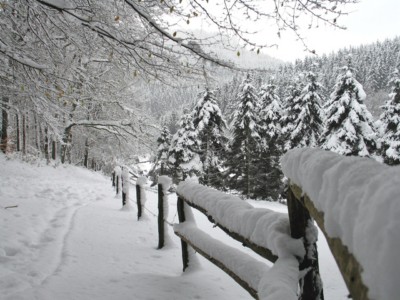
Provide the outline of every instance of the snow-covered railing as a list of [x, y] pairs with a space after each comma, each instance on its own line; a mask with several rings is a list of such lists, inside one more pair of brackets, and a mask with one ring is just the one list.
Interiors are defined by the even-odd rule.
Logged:
[[[303, 299], [323, 299], [322, 287], [319, 281], [319, 273], [317, 260], [315, 256], [316, 246], [315, 227], [302, 215], [289, 220], [288, 215], [272, 211], [267, 209], [255, 208], [239, 198], [201, 185], [191, 181], [180, 182], [177, 190], [178, 198], [178, 213], [180, 224], [174, 225], [174, 231], [181, 239], [184, 270], [190, 265], [188, 245], [222, 269], [244, 288], [254, 297], [260, 299], [297, 299], [298, 280], [301, 276], [311, 274], [310, 280], [303, 280], [300, 293]], [[213, 239], [197, 228], [192, 220], [187, 220], [188, 205], [199, 210], [207, 216], [209, 220], [228, 234], [263, 257], [275, 263], [272, 269], [243, 253], [239, 255], [237, 251]], [[290, 226], [298, 226], [300, 230], [295, 229]], [[293, 232], [299, 236], [293, 237]], [[247, 268], [248, 263], [253, 267]], [[290, 213], [295, 213], [293, 209]]]
[[304, 206], [315, 220], [325, 236], [353, 299], [398, 299], [400, 292], [400, 261], [398, 257], [400, 250], [400, 168], [386, 166], [368, 158], [350, 157], [344, 157], [327, 151], [314, 149], [295, 149], [288, 152], [282, 159], [282, 168], [284, 173], [290, 180], [289, 203]]

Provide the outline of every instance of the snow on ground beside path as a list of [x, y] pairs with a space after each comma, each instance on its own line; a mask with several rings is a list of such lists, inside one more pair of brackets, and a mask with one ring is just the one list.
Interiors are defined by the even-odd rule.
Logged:
[[[122, 203], [120, 196], [116, 197], [109, 179], [98, 173], [71, 166], [49, 167], [34, 167], [28, 164], [8, 160], [0, 153], [0, 240], [0, 299], [81, 300], [133, 299], [252, 299], [250, 295], [223, 272], [200, 256], [201, 269], [182, 274], [180, 242], [167, 225], [172, 242], [166, 249], [156, 250], [158, 242], [157, 219], [145, 209], [143, 221], [137, 221], [136, 203], [132, 202], [132, 211], [121, 211]], [[325, 243], [321, 240], [319, 244], [322, 279], [325, 285], [325, 299], [346, 299], [347, 292]], [[196, 222], [200, 228], [216, 238], [260, 260], [264, 260], [213, 226], [202, 213], [194, 211]], [[146, 207], [153, 212], [157, 213], [157, 194], [146, 189], [147, 198]], [[285, 206], [274, 203], [251, 201], [251, 205], [286, 212]], [[172, 193], [169, 197], [170, 209], [169, 222], [177, 222], [176, 207], [176, 196]], [[131, 190], [131, 200], [135, 200], [136, 192]], [[18, 208], [2, 209], [10, 205], [18, 205]]]

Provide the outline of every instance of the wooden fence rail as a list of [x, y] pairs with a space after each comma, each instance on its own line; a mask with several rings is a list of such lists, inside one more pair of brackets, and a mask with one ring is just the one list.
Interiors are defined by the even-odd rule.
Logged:
[[[283, 255], [283, 259], [289, 255], [298, 260], [298, 275], [302, 272], [306, 274], [300, 281], [300, 299], [323, 299], [323, 293], [319, 274], [316, 244], [316, 240], [310, 240], [306, 233], [306, 229], [313, 225], [307, 211], [293, 201], [289, 207], [289, 218], [283, 214], [264, 209], [258, 209], [235, 197], [230, 196], [198, 184], [185, 183], [183, 188], [178, 187], [178, 210], [180, 225], [187, 223], [184, 213], [185, 204], [198, 210], [207, 216], [209, 220], [233, 238], [263, 257], [272, 262], [279, 262], [279, 252]], [[222, 269], [252, 295], [255, 299], [264, 298], [260, 296], [259, 287], [252, 278], [246, 278], [246, 273], [240, 275], [240, 270], [236, 270], [229, 265], [224, 263], [224, 257], [233, 251], [227, 246], [223, 246], [218, 243], [218, 247], [224, 255], [220, 256], [210, 252], [205, 244], [199, 242], [197, 236], [201, 236], [200, 241], [208, 240], [212, 244], [212, 237], [207, 237], [198, 229], [191, 226], [184, 229], [179, 226], [175, 226], [174, 231], [181, 239], [184, 270], [190, 265], [188, 253], [188, 244], [200, 254]], [[266, 271], [261, 268], [260, 272], [255, 272], [259, 282]], [[185, 192], [196, 188], [196, 193]], [[290, 277], [290, 273], [282, 276]], [[262, 265], [258, 260], [255, 264]], [[242, 258], [247, 254], [241, 253]], [[251, 261], [250, 257], [244, 259]], [[230, 217], [224, 216], [223, 212]], [[292, 250], [287, 253], [288, 248]], [[296, 291], [297, 287], [291, 289]], [[286, 249], [282, 251], [282, 246]]]

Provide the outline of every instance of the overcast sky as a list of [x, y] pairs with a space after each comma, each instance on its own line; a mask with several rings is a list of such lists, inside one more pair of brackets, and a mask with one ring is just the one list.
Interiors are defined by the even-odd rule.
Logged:
[[[400, 0], [362, 0], [354, 7], [354, 11], [348, 16], [342, 17], [340, 23], [346, 26], [348, 30], [342, 30], [325, 27], [306, 32], [305, 33], [309, 47], [316, 50], [317, 54], [328, 53], [351, 45], [355, 46], [374, 42], [378, 40], [382, 41], [386, 38], [392, 38], [396, 36], [400, 36]], [[286, 61], [293, 61], [297, 58], [304, 58], [308, 53], [303, 51], [304, 48], [300, 42], [296, 42], [293, 36], [285, 32], [280, 41], [280, 45], [278, 49], [267, 49], [262, 52]]]

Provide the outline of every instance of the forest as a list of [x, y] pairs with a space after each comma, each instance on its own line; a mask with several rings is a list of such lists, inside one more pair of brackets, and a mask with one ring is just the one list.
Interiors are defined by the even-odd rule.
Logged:
[[[168, 2], [114, 1], [112, 6], [102, 2], [70, 6], [67, 1], [29, 1], [0, 2], [0, 56], [1, 150], [10, 155], [20, 155], [27, 160], [41, 157], [51, 164], [74, 164], [110, 173], [115, 164], [132, 165], [143, 155], [155, 162], [150, 176], [170, 175], [176, 183], [190, 176], [197, 176], [201, 183], [220, 189], [236, 191], [247, 197], [278, 201], [285, 189], [285, 182], [280, 167], [280, 159], [287, 150], [300, 147], [319, 147], [345, 155], [366, 156], [391, 165], [400, 164], [399, 114], [400, 110], [400, 38], [341, 50], [327, 55], [312, 55], [292, 63], [279, 62], [259, 53], [264, 46], [239, 35], [251, 50], [235, 51], [235, 62], [249, 53], [260, 61], [269, 61], [262, 68], [254, 69], [233, 66], [232, 62], [210, 54], [229, 46], [216, 46], [216, 41], [210, 38], [193, 38], [189, 33], [181, 39], [181, 31], [167, 32], [165, 13], [176, 14], [187, 24], [203, 9], [200, 5], [192, 6], [188, 16], [178, 3]], [[219, 23], [220, 28], [238, 30]], [[336, 17], [336, 9], [330, 9], [329, 13]]]

